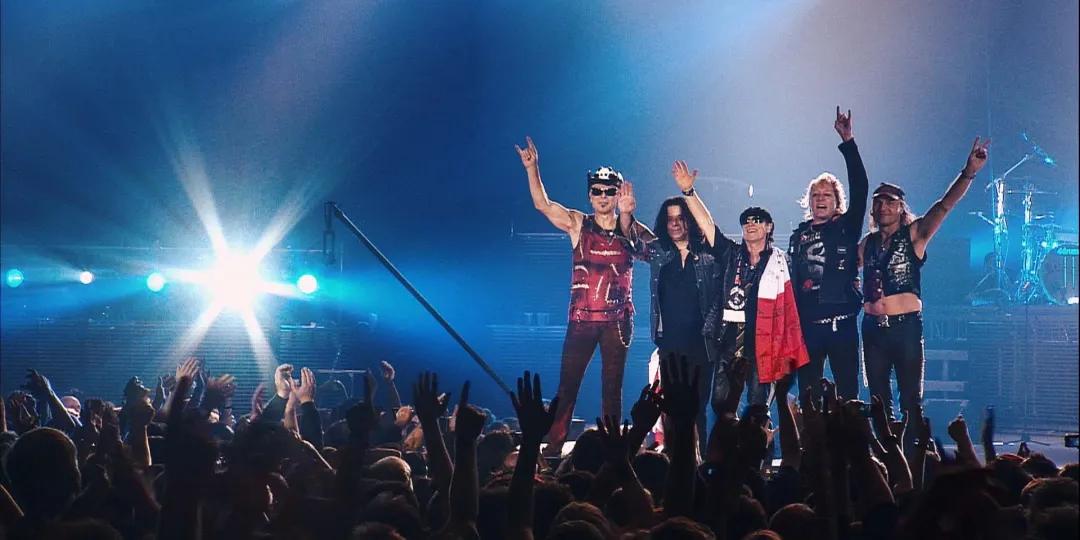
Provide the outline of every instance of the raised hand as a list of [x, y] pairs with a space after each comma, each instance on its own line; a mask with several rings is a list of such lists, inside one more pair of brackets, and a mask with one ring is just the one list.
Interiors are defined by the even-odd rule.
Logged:
[[125, 404], [126, 414], [132, 428], [143, 428], [150, 424], [156, 412], [155, 408], [148, 397], [144, 397], [130, 401]]
[[632, 182], [628, 181], [624, 181], [619, 188], [618, 200], [617, 205], [618, 211], [622, 214], [632, 214], [636, 209], [636, 198], [634, 194]]
[[981, 141], [980, 137], [976, 137], [974, 141], [963, 171], [963, 175], [969, 177], [973, 177], [981, 170], [988, 160], [988, 150], [991, 140], [987, 139]]
[[947, 427], [947, 431], [949, 435], [953, 440], [958, 442], [970, 439], [970, 437], [967, 426], [962, 414], [951, 421]]
[[836, 119], [834, 124], [834, 128], [841, 137], [843, 142], [847, 142], [853, 138], [851, 118], [852, 114], [850, 108], [846, 115], [842, 114], [839, 106], [836, 107]]
[[265, 401], [264, 396], [266, 389], [265, 383], [261, 383], [255, 388], [250, 401], [250, 420], [253, 422], [257, 421], [262, 414], [265, 407]]
[[47, 396], [53, 393], [50, 381], [45, 376], [33, 369], [27, 369], [27, 381], [25, 387], [30, 393], [36, 396]]
[[194, 357], [187, 357], [182, 363], [177, 366], [175, 373], [175, 377], [178, 382], [181, 378], [186, 378], [192, 382], [199, 371], [199, 365], [198, 360]]
[[280, 365], [275, 369], [274, 378], [275, 388], [277, 396], [286, 400], [292, 388], [292, 375], [293, 365], [285, 363]]
[[699, 171], [695, 169], [691, 171], [688, 167], [685, 161], [677, 160], [673, 163], [672, 171], [672, 175], [680, 191], [685, 192], [694, 187]]
[[691, 376], [686, 356], [678, 359], [673, 354], [661, 361], [661, 379], [663, 385], [662, 397], [660, 401], [660, 408], [663, 413], [680, 420], [693, 422], [699, 411], [699, 398], [697, 388], [700, 377], [700, 366], [695, 366]]
[[350, 437], [365, 440], [378, 421], [378, 416], [374, 408], [372, 401], [373, 385], [370, 381], [370, 377], [365, 379], [363, 400], [357, 403], [346, 412], [346, 421], [350, 431]]
[[619, 419], [615, 416], [607, 415], [602, 420], [598, 417], [596, 421], [598, 431], [603, 444], [605, 459], [610, 463], [617, 463], [629, 459], [628, 444], [628, 435], [630, 431], [629, 424], [624, 421], [620, 429]]
[[551, 429], [559, 399], [558, 395], [552, 399], [550, 404], [546, 409], [543, 403], [540, 378], [538, 374], [532, 374], [525, 370], [523, 377], [517, 378], [517, 392], [511, 392], [510, 396], [516, 414], [518, 418], [524, 443], [534, 445], [539, 445], [543, 437]]
[[301, 369], [301, 376], [300, 385], [295, 388], [295, 393], [300, 404], [315, 402], [316, 386], [316, 379], [314, 373], [308, 368], [305, 367]]
[[413, 400], [416, 413], [422, 424], [430, 424], [446, 413], [449, 400], [449, 394], [438, 394], [438, 374], [425, 371], [418, 377], [418, 382], [413, 384]]
[[634, 426], [640, 426], [647, 429], [655, 425], [660, 416], [661, 412], [659, 404], [660, 400], [659, 381], [655, 381], [650, 385], [645, 385], [640, 394], [639, 399], [633, 404], [631, 411], [631, 418]]
[[396, 373], [395, 369], [389, 362], [385, 361], [380, 361], [380, 370], [383, 378], [385, 382], [390, 382], [394, 381]]
[[484, 424], [485, 417], [483, 413], [476, 408], [468, 404], [468, 398], [470, 382], [466, 381], [463, 385], [455, 416], [456, 422], [456, 433], [459, 440], [471, 441], [476, 439], [481, 434]]
[[229, 401], [235, 393], [235, 378], [231, 375], [225, 374], [218, 377], [211, 377], [204, 380], [204, 390], [201, 407], [205, 409], [217, 409], [220, 411], [228, 405]]
[[873, 426], [879, 440], [884, 441], [889, 438], [894, 436], [891, 427], [884, 409], [883, 403], [879, 396], [873, 395], [871, 398], [871, 415]]
[[538, 163], [538, 153], [536, 147], [531, 138], [527, 136], [526, 139], [526, 148], [522, 149], [519, 145], [515, 145], [515, 148], [521, 160], [522, 164], [525, 169], [529, 169], [537, 167]]

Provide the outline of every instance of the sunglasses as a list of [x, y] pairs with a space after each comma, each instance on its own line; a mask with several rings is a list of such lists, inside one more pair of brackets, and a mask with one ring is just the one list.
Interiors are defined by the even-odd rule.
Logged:
[[764, 219], [758, 216], [748, 216], [742, 223], [742, 225], [753, 224], [763, 224], [767, 222]]
[[593, 196], [598, 196], [605, 195], [609, 197], [613, 197], [617, 195], [619, 189], [614, 187], [605, 189], [593, 187], [595, 188], [590, 188], [590, 194]]

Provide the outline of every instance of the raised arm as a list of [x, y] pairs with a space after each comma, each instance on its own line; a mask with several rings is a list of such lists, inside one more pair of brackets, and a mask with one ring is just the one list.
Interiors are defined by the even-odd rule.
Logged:
[[39, 403], [45, 402], [52, 417], [51, 423], [55, 427], [70, 434], [77, 426], [76, 422], [67, 411], [52, 387], [50, 382], [46, 377], [35, 370], [28, 370], [26, 386]]
[[509, 489], [508, 506], [508, 537], [512, 539], [531, 539], [534, 516], [534, 480], [542, 439], [551, 428], [558, 402], [557, 395], [546, 409], [543, 402], [539, 375], [532, 375], [526, 370], [523, 377], [517, 379], [517, 392], [510, 395], [513, 406], [521, 425], [522, 439], [517, 460]]
[[949, 187], [944, 196], [933, 204], [929, 211], [915, 222], [916, 226], [912, 228], [913, 241], [917, 250], [921, 251], [939, 229], [945, 218], [966, 193], [976, 175], [987, 162], [990, 139], [982, 141], [976, 136], [963, 169]]
[[531, 197], [535, 208], [539, 211], [557, 228], [570, 234], [575, 240], [582, 224], [583, 213], [568, 209], [564, 206], [551, 200], [547, 194], [541, 179], [538, 166], [538, 153], [535, 145], [530, 137], [526, 137], [526, 145], [524, 149], [515, 144], [515, 148], [527, 173]]
[[844, 217], [849, 228], [857, 232], [861, 231], [866, 216], [869, 179], [853, 136], [852, 125], [852, 115], [850, 109], [845, 116], [838, 106], [836, 110], [836, 119], [834, 127], [843, 141], [838, 147], [845, 159], [849, 188], [849, 205]]
[[690, 211], [704, 235], [708, 245], [713, 246], [715, 241], [715, 234], [716, 228], [712, 216], [696, 192], [695, 187], [698, 170], [690, 170], [685, 161], [675, 160], [672, 169], [672, 175], [679, 190], [683, 193]]

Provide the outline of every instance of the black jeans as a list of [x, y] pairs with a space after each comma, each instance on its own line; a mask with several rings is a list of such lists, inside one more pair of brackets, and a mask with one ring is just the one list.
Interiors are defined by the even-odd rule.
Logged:
[[713, 375], [714, 371], [711, 359], [710, 347], [706, 346], [704, 337], [699, 347], [673, 349], [661, 348], [657, 350], [662, 363], [670, 354], [674, 354], [678, 357], [686, 356], [691, 375], [696, 366], [700, 368], [700, 376], [698, 384], [699, 410], [696, 420], [698, 435], [698, 442], [700, 451], [704, 456], [708, 437], [706, 408], [710, 402], [710, 393], [713, 387]]
[[796, 390], [796, 396], [809, 385], [818, 390], [817, 382], [823, 377], [825, 361], [827, 357], [839, 397], [846, 399], [857, 399], [859, 390], [858, 370], [859, 360], [859, 337], [857, 317], [852, 316], [836, 322], [835, 332], [831, 323], [817, 324], [810, 321], [802, 321], [801, 327], [809, 355], [810, 362], [798, 370], [798, 383]]
[[864, 357], [870, 393], [881, 398], [889, 418], [893, 420], [893, 397], [890, 385], [891, 371], [895, 369], [901, 409], [905, 413], [922, 403], [925, 360], [924, 353], [923, 324], [921, 311], [885, 317], [865, 316], [862, 324]]
[[597, 346], [600, 346], [602, 362], [601, 382], [602, 388], [602, 415], [622, 416], [622, 389], [627, 353], [632, 337], [633, 327], [631, 318], [616, 322], [569, 322], [563, 348], [559, 387], [557, 394], [560, 398], [552, 427], [548, 435], [551, 452], [561, 448], [565, 440], [584, 374]]
[[[715, 373], [713, 380], [712, 406], [715, 413], [719, 416], [731, 390], [732, 384], [727, 372], [729, 366], [737, 355], [742, 357], [747, 351], [746, 343], [755, 337], [746, 330], [746, 325], [742, 323], [728, 323], [723, 339], [719, 342], [718, 361], [714, 363]], [[756, 361], [751, 352], [749, 359], [749, 368], [745, 383], [746, 401], [748, 405], [770, 405], [773, 397], [773, 383], [759, 383]]]

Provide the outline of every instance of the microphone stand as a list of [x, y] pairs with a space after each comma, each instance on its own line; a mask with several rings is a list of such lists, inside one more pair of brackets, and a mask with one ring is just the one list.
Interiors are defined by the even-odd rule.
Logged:
[[357, 238], [385, 267], [401, 284], [429, 313], [443, 328], [465, 351], [503, 391], [509, 394], [511, 390], [492, 368], [464, 339], [434, 307], [407, 279], [375, 245], [334, 202], [326, 202], [326, 213], [342, 222]]

